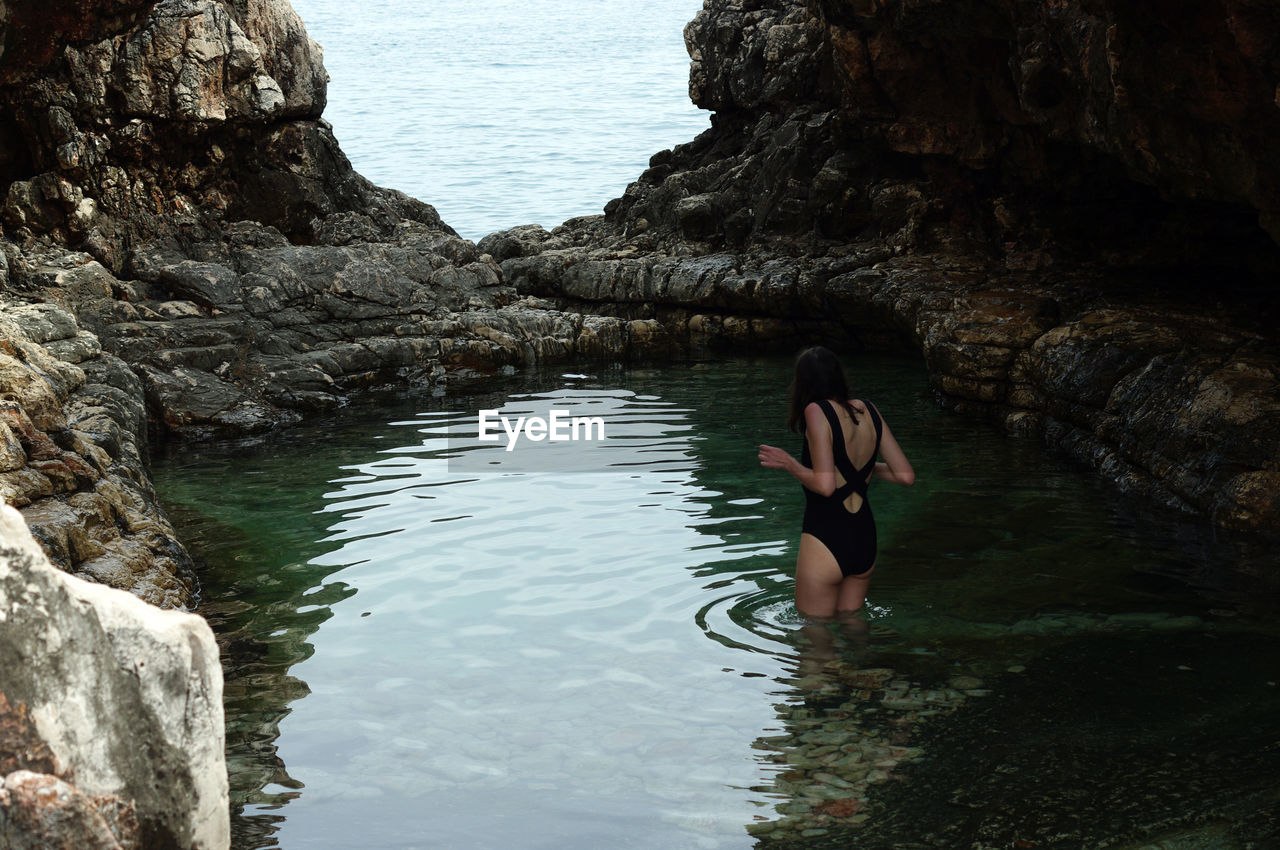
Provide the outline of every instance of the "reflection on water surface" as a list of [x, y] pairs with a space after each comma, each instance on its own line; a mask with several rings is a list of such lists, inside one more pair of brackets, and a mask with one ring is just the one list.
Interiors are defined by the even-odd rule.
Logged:
[[[754, 463], [757, 443], [798, 444], [783, 428], [789, 362], [769, 359], [570, 375], [528, 375], [442, 398], [401, 396], [254, 444], [184, 447], [156, 463], [157, 486], [205, 567], [203, 610], [221, 636], [227, 668], [228, 747], [239, 847], [653, 847], [848, 846], [851, 835], [929, 844], [922, 829], [965, 847], [977, 840], [1041, 842], [1050, 834], [1086, 836], [1069, 788], [1100, 783], [1116, 801], [1139, 793], [1085, 753], [1040, 775], [998, 731], [1008, 726], [1033, 750], [1038, 729], [1004, 715], [1043, 716], [1072, 741], [1106, 740], [1095, 719], [1121, 705], [1131, 719], [1147, 716], [1174, 746], [1136, 745], [1126, 757], [1156, 800], [1186, 772], [1214, 775], [1225, 800], [1264, 799], [1277, 762], [1273, 737], [1280, 701], [1273, 681], [1280, 645], [1268, 618], [1276, 598], [1238, 568], [1274, 569], [1274, 555], [1257, 541], [1222, 541], [1206, 528], [1145, 514], [1078, 470], [975, 423], [936, 411], [917, 363], [866, 359], [852, 363], [857, 392], [878, 402], [921, 476], [915, 488], [872, 487], [881, 533], [880, 564], [865, 617], [830, 627], [806, 626], [793, 611], [790, 580], [801, 512], [799, 485]], [[591, 471], [476, 471], [476, 446], [460, 436], [481, 408], [532, 409], [565, 401], [609, 406], [633, 440]], [[1031, 812], [1015, 787], [989, 782], [974, 808], [948, 806], [982, 769], [997, 777], [1012, 764], [1045, 789]], [[1181, 823], [1156, 803], [1104, 829], [1134, 838]], [[1236, 760], [1227, 778], [1185, 755], [1200, 746]], [[1235, 721], [1228, 736], [1196, 719], [1229, 704]], [[1139, 667], [1131, 684], [1117, 677], [1117, 646]], [[1080, 717], [1054, 715], [1068, 695]], [[996, 750], [1006, 754], [997, 765], [972, 760]], [[1241, 665], [1239, 643], [1248, 642], [1255, 664]]]

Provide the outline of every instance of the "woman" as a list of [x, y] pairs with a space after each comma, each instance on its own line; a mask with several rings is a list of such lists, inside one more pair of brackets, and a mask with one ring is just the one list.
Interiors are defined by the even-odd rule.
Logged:
[[856, 611], [863, 606], [876, 559], [876, 532], [866, 489], [872, 477], [908, 486], [914, 482], [914, 470], [873, 403], [851, 399], [839, 359], [825, 347], [812, 347], [798, 355], [790, 396], [789, 428], [804, 435], [802, 457], [799, 461], [782, 449], [765, 444], [758, 447], [761, 466], [788, 471], [803, 485], [806, 501], [796, 572], [796, 606], [803, 615], [818, 617]]

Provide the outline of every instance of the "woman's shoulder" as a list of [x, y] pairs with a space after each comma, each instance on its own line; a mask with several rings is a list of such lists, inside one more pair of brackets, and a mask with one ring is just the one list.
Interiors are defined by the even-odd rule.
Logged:
[[825, 404], [829, 406], [829, 402], [825, 400], [818, 400], [807, 403], [803, 411], [803, 415], [806, 422], [810, 424], [824, 423], [828, 422]]
[[825, 400], [818, 400], [807, 403], [803, 411], [806, 418], [817, 417], [825, 418], [824, 407]]
[[836, 410], [842, 406], [835, 400], [831, 399], [818, 399], [807, 402], [801, 410], [797, 424], [797, 429], [803, 433], [810, 434], [816, 428], [819, 434], [829, 431], [831, 422]]

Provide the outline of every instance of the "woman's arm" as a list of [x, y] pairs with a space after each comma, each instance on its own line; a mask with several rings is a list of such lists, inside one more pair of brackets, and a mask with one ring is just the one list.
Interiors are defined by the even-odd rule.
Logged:
[[823, 496], [830, 496], [836, 488], [836, 475], [831, 443], [832, 436], [830, 426], [817, 403], [811, 403], [805, 408], [806, 432], [813, 468], [806, 467], [783, 449], [767, 445], [760, 445], [758, 456], [761, 465], [767, 468], [780, 469], [790, 473], [805, 487]]
[[909, 486], [915, 482], [915, 472], [893, 435], [887, 422], [881, 415], [882, 425], [882, 434], [880, 448], [880, 455], [884, 458], [884, 462], [877, 462], [874, 468], [873, 476], [894, 483]]

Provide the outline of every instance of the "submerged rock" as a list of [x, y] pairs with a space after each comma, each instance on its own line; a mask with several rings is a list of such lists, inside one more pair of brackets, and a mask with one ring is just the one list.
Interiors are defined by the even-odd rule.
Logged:
[[48, 562], [15, 509], [0, 505], [0, 690], [9, 721], [0, 718], [0, 763], [7, 771], [0, 797], [0, 836], [7, 839], [5, 846], [171, 847], [217, 849], [229, 846], [228, 783], [223, 751], [222, 678], [213, 634], [204, 620], [194, 615], [158, 609], [128, 594], [66, 575]]
[[863, 668], [841, 660], [828, 660], [811, 648], [800, 664], [807, 674], [790, 682], [794, 689], [787, 702], [776, 706], [784, 734], [758, 738], [753, 745], [763, 762], [777, 766], [769, 783], [751, 789], [764, 795], [778, 816], [757, 815], [746, 831], [763, 840], [762, 846], [787, 846], [788, 842], [815, 837], [837, 829], [842, 835], [868, 821], [871, 790], [893, 778], [901, 767], [924, 756], [924, 750], [904, 743], [932, 718], [949, 714], [965, 703], [968, 696], [953, 689], [928, 689], [902, 678], [890, 668]]

